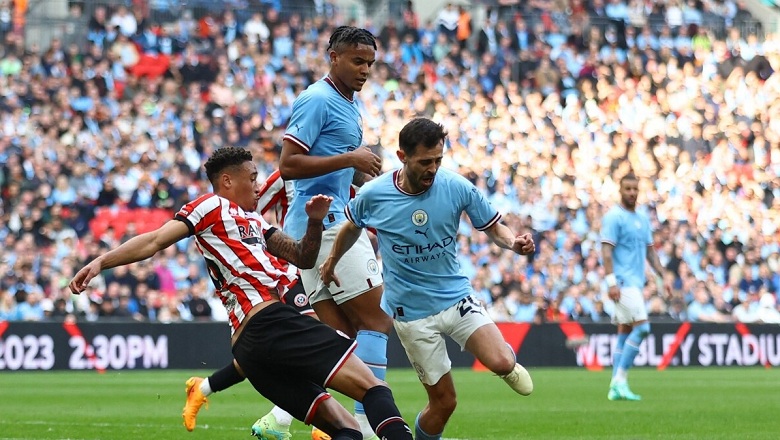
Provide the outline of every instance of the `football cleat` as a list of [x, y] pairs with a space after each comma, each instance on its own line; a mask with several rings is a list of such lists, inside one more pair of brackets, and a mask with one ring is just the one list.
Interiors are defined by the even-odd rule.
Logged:
[[204, 379], [199, 377], [192, 377], [187, 380], [185, 389], [187, 397], [184, 409], [182, 414], [184, 427], [189, 431], [193, 431], [196, 425], [196, 421], [197, 415], [202, 405], [208, 403], [207, 399], [200, 390], [200, 385]]
[[527, 370], [518, 363], [516, 363], [514, 369], [509, 374], [500, 377], [516, 392], [522, 395], [527, 396], [531, 394], [533, 390], [533, 382]]
[[611, 385], [608, 392], [607, 398], [611, 401], [622, 400], [621, 396], [614, 385]]
[[636, 394], [631, 391], [629, 387], [627, 382], [621, 382], [616, 384], [615, 384], [614, 388], [617, 393], [621, 398], [617, 400], [640, 401], [642, 396]]
[[285, 427], [278, 423], [275, 416], [271, 413], [268, 413], [254, 423], [251, 429], [251, 434], [261, 440], [289, 440], [293, 437], [289, 431], [289, 426]]
[[323, 431], [315, 427], [312, 427], [312, 431], [311, 436], [312, 440], [331, 440], [331, 437]]

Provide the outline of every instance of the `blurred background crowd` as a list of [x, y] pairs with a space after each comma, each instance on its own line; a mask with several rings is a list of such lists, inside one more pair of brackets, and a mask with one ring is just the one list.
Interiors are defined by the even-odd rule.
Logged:
[[666, 292], [651, 281], [644, 291], [652, 320], [780, 322], [780, 83], [780, 37], [764, 29], [739, 0], [542, 0], [493, 2], [478, 19], [470, 7], [447, 5], [431, 19], [421, 20], [412, 2], [392, 2], [394, 12], [381, 22], [357, 21], [330, 1], [196, 1], [69, 2], [70, 31], [43, 44], [25, 42], [21, 1], [0, 0], [0, 33], [3, 43], [0, 64], [0, 320], [129, 319], [163, 322], [227, 319], [192, 241], [184, 241], [142, 263], [105, 272], [83, 295], [71, 295], [66, 286], [73, 273], [94, 256], [169, 219], [181, 205], [210, 189], [201, 164], [219, 146], [236, 145], [252, 150], [263, 178], [276, 168], [282, 135], [296, 95], [328, 71], [325, 50], [331, 30], [344, 23], [360, 24], [376, 34], [380, 47], [371, 78], [358, 97], [363, 114], [364, 142], [384, 157], [386, 170], [399, 166], [395, 156], [398, 130], [413, 116], [428, 116], [445, 125], [450, 135], [444, 166], [462, 173], [484, 191], [512, 229], [534, 233], [538, 251], [531, 257], [514, 256], [492, 245], [464, 219], [459, 240], [460, 264], [496, 321], [541, 322], [568, 320], [608, 322], [611, 310], [599, 257], [600, 217], [618, 200], [617, 181], [630, 171], [640, 176], [640, 199], [655, 228], [654, 241], [674, 291]]

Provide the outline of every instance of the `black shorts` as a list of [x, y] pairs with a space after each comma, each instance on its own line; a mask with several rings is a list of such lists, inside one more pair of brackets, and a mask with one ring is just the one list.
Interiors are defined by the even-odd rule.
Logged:
[[308, 413], [317, 407], [317, 403], [330, 397], [325, 389], [336, 372], [344, 363], [356, 346], [356, 342], [326, 325], [309, 316], [301, 314], [293, 308], [281, 303], [274, 303], [252, 317], [233, 346], [232, 351], [235, 359], [255, 389], [272, 402], [303, 422], [310, 424], [313, 413]]
[[314, 314], [314, 310], [312, 308], [300, 277], [299, 277], [293, 286], [280, 298], [282, 302], [291, 306], [296, 309], [300, 313], [310, 315]]

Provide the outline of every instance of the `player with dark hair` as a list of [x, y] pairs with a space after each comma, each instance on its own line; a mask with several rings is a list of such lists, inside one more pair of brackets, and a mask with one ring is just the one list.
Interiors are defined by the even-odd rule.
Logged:
[[[211, 394], [225, 390], [241, 382], [245, 379], [233, 360], [232, 362], [206, 378], [190, 376], [185, 385], [186, 401], [182, 414], [184, 427], [189, 431], [195, 430], [198, 412]], [[278, 169], [269, 175], [260, 188], [257, 210], [261, 215], [271, 213], [276, 224], [283, 226], [289, 204], [294, 194], [292, 182], [283, 180]], [[262, 440], [283, 440], [291, 438], [289, 431], [293, 417], [276, 405], [269, 413], [256, 421], [252, 428], [252, 433]], [[293, 274], [299, 280], [279, 299], [295, 308], [301, 313], [317, 318], [309, 302], [305, 291], [299, 279], [298, 269], [293, 265], [288, 265], [287, 272]], [[355, 337], [355, 330], [342, 328], [340, 330], [351, 337]], [[353, 185], [350, 196], [354, 196], [356, 189]]]
[[443, 157], [446, 133], [441, 125], [422, 117], [408, 122], [400, 132], [398, 158], [404, 164], [401, 169], [386, 173], [367, 183], [346, 208], [347, 223], [341, 228], [321, 269], [324, 282], [339, 285], [344, 279], [338, 269], [339, 262], [350, 250], [367, 227], [375, 227], [383, 262], [383, 273], [387, 282], [382, 301], [382, 308], [394, 317], [395, 330], [428, 395], [428, 403], [417, 416], [414, 435], [417, 440], [439, 439], [456, 406], [456, 393], [450, 370], [451, 363], [446, 350], [444, 335], [449, 336], [505, 381], [517, 394], [528, 395], [534, 390], [530, 374], [516, 360], [515, 353], [504, 340], [498, 328], [475, 297], [470, 281], [460, 269], [457, 256], [457, 235], [462, 213], [466, 213], [477, 230], [485, 232], [494, 244], [522, 255], [534, 253], [535, 247], [530, 234], [517, 235], [499, 221], [501, 216], [474, 185], [455, 172], [440, 168]]
[[640, 182], [634, 174], [628, 174], [620, 179], [620, 203], [609, 210], [604, 216], [601, 227], [602, 257], [609, 298], [616, 302], [613, 320], [618, 326], [617, 344], [613, 356], [613, 372], [608, 395], [608, 400], [641, 400], [641, 396], [632, 392], [628, 385], [627, 376], [637, 354], [641, 343], [650, 332], [650, 327], [643, 294], [645, 282], [645, 259], [655, 271], [658, 285], [665, 286], [662, 278], [663, 268], [653, 246], [652, 233], [648, 217], [636, 208]]
[[[370, 176], [379, 175], [381, 168], [381, 159], [362, 143], [362, 118], [354, 95], [362, 89], [375, 62], [377, 46], [373, 35], [364, 29], [342, 25], [331, 34], [328, 49], [330, 68], [328, 75], [312, 84], [296, 98], [284, 137], [280, 161], [281, 178], [293, 181], [295, 193], [285, 218], [284, 231], [296, 239], [305, 233], [304, 201], [314, 194], [326, 194], [334, 198], [323, 224], [324, 229], [322, 246], [314, 269], [301, 270], [301, 277], [311, 303], [321, 321], [337, 329], [352, 328], [357, 331], [357, 347], [355, 354], [365, 362], [379, 379], [384, 379], [387, 364], [386, 355], [387, 340], [393, 321], [380, 307], [383, 281], [376, 256], [367, 234], [363, 233], [336, 270], [344, 283], [339, 287], [322, 283], [318, 268], [327, 255], [338, 231], [346, 222], [344, 208], [350, 199], [350, 189], [355, 173], [364, 173]], [[365, 438], [375, 438], [360, 402], [355, 405], [355, 414]]]
[[241, 370], [259, 393], [307, 424], [315, 424], [336, 439], [361, 440], [358, 422], [325, 389], [331, 388], [364, 403], [370, 423], [387, 439], [412, 440], [409, 428], [403, 420], [385, 383], [375, 378], [366, 365], [352, 354], [357, 343], [314, 319], [301, 314], [277, 299], [294, 282], [280, 265], [279, 258], [309, 269], [315, 264], [321, 241], [324, 218], [328, 213], [332, 199], [318, 193], [306, 203], [303, 211], [308, 219], [304, 234], [298, 241], [271, 226], [260, 217], [247, 215], [256, 209], [258, 197], [257, 169], [249, 152], [241, 148], [227, 147], [215, 151], [205, 164], [206, 173], [215, 191], [200, 197], [181, 208], [174, 218], [156, 230], [134, 237], [115, 249], [97, 257], [74, 276], [69, 285], [72, 293], [80, 293], [103, 270], [144, 260], [184, 238], [195, 235], [198, 249], [204, 257], [212, 280], [227, 311], [232, 332], [231, 339], [233, 356]]
[[[213, 393], [222, 391], [242, 382], [245, 378], [236, 365], [235, 360], [206, 378], [196, 377], [190, 377], [185, 383], [186, 402], [182, 414], [184, 427], [189, 431], [194, 430], [199, 410], [207, 401], [207, 397]], [[292, 195], [292, 183], [281, 180], [278, 169], [268, 177], [259, 190], [258, 204], [256, 211], [262, 215], [270, 212], [274, 214], [274, 221], [278, 224], [283, 225], [283, 218]], [[287, 264], [286, 272], [296, 280], [280, 298], [281, 301], [295, 308], [301, 313], [316, 316], [308, 301], [308, 297], [299, 279], [298, 269], [293, 265]], [[280, 424], [289, 427], [292, 421], [292, 415], [278, 407], [274, 407], [269, 414]], [[275, 440], [280, 437], [285, 439], [285, 433], [269, 425], [263, 433], [261, 427], [254, 429], [262, 436], [275, 438], [267, 440]], [[354, 337], [354, 332], [346, 331], [349, 336]]]

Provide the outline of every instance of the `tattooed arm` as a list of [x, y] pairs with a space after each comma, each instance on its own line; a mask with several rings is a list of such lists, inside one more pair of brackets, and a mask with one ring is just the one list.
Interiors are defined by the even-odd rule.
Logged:
[[332, 198], [324, 195], [317, 195], [307, 202], [305, 210], [309, 218], [304, 236], [298, 241], [281, 231], [275, 230], [265, 237], [268, 251], [272, 254], [289, 262], [301, 269], [309, 269], [314, 267], [319, 253], [323, 228], [322, 221], [324, 217], [328, 212]]
[[316, 262], [320, 247], [322, 232], [322, 222], [309, 219], [306, 232], [300, 241], [297, 241], [277, 228], [267, 239], [267, 248], [270, 253], [291, 263], [301, 269], [308, 269], [313, 268]]

